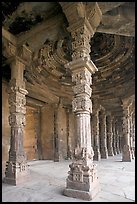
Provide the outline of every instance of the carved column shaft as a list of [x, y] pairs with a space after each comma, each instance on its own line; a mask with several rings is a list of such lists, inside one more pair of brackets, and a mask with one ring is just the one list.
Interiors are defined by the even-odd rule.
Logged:
[[114, 156], [112, 144], [113, 144], [113, 139], [112, 124], [112, 117], [113, 116], [109, 115], [107, 117], [107, 130], [108, 144], [108, 156]]
[[94, 145], [93, 147], [94, 151], [94, 155], [93, 159], [99, 161], [101, 159], [100, 150], [99, 145], [100, 147], [99, 134], [99, 110], [95, 110], [97, 109], [94, 110], [94, 106], [93, 107], [93, 114], [92, 119], [93, 117], [92, 121], [93, 133], [94, 141]]
[[116, 121], [116, 127], [115, 125], [116, 130], [115, 128], [116, 140], [116, 149], [118, 155], [120, 153], [119, 146], [119, 134], [118, 125], [118, 121]]
[[93, 150], [91, 146], [91, 132], [90, 117], [92, 110], [92, 103], [90, 98], [92, 90], [91, 91], [92, 78], [91, 76], [97, 69], [93, 62], [89, 58], [90, 47], [89, 43], [91, 35], [91, 31], [89, 26], [86, 21], [83, 25], [79, 25], [79, 28], [74, 29], [73, 25], [69, 29], [71, 33], [73, 39], [72, 46], [73, 51], [72, 58], [72, 62], [68, 63], [66, 67], [71, 69], [72, 73], [72, 82], [74, 83], [73, 90], [74, 94], [74, 98], [72, 102], [72, 109], [76, 116], [76, 124], [77, 146], [75, 149], [74, 158], [75, 158], [74, 162], [70, 165], [69, 175], [67, 179], [67, 186], [64, 192], [65, 195], [72, 197], [77, 197], [82, 199], [89, 200], [93, 198], [99, 190], [96, 186], [98, 185], [98, 179], [96, 169], [96, 165], [93, 164], [93, 158], [94, 154]]
[[115, 156], [117, 154], [116, 145], [116, 124], [115, 117], [113, 117], [112, 127], [113, 135], [113, 150]]
[[135, 155], [134, 154], [134, 136], [133, 129], [134, 131], [133, 120], [133, 111], [130, 115], [129, 119], [130, 121], [130, 144], [131, 150], [132, 158], [133, 160]]
[[135, 113], [133, 111], [132, 118], [132, 144], [134, 155], [135, 158]]
[[129, 113], [129, 106], [126, 104], [124, 104], [123, 107], [123, 135], [124, 143], [122, 153], [122, 161], [126, 161], [124, 162], [128, 161], [127, 162], [132, 160], [130, 146], [130, 128]]
[[107, 159], [108, 157], [107, 144], [106, 129], [106, 115], [104, 110], [101, 110], [100, 115], [100, 136], [101, 142], [100, 146], [101, 144], [100, 148], [101, 154], [101, 158]]
[[11, 136], [10, 145], [9, 156], [9, 160], [7, 164], [5, 175], [4, 182], [11, 184], [16, 185], [24, 180], [24, 176], [27, 176], [28, 172], [28, 166], [26, 162], [26, 158], [23, 145], [23, 141], [24, 131], [25, 122], [26, 106], [25, 108], [26, 103], [26, 99], [25, 95], [29, 92], [25, 89], [25, 83], [23, 80], [24, 64], [17, 58], [15, 58], [11, 65], [11, 78], [9, 86], [9, 106], [10, 104], [9, 111], [10, 109], [9, 123], [11, 127]]
[[122, 122], [121, 118], [118, 122], [117, 127], [119, 136], [118, 141], [119, 154], [122, 150], [122, 140], [123, 136], [122, 127]]

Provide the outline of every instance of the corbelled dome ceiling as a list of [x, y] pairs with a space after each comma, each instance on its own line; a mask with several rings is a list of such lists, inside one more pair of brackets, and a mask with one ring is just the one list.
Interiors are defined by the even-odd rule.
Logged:
[[[40, 100], [51, 102], [55, 102], [60, 96], [63, 100], [64, 105], [70, 105], [73, 97], [71, 75], [71, 71], [63, 66], [68, 62], [71, 61], [72, 47], [71, 48], [72, 39], [70, 34], [67, 30], [68, 25], [68, 21], [62, 9], [61, 5], [57, 2], [49, 3], [51, 2], [22, 2], [18, 3], [12, 2], [2, 2], [2, 16], [3, 32], [9, 32], [18, 39], [18, 46], [23, 45], [27, 46], [32, 51], [33, 55], [30, 67], [26, 67], [24, 75], [27, 81], [27, 88], [31, 97], [36, 97]], [[121, 111], [121, 99], [135, 94], [135, 62], [134, 58], [135, 56], [134, 52], [135, 46], [134, 38], [135, 16], [134, 14], [135, 8], [134, 2], [99, 2], [98, 4], [102, 12], [102, 20], [90, 43], [91, 47], [91, 51], [90, 55], [92, 60], [98, 69], [98, 70], [93, 76], [93, 98], [97, 97], [100, 102], [107, 110], [111, 110], [117, 114]], [[10, 79], [10, 69], [8, 65], [8, 54], [5, 50], [5, 39], [3, 35], [3, 64], [2, 69], [3, 77]], [[45, 96], [47, 92], [51, 95], [50, 99]], [[84, 4], [91, 4], [87, 2]], [[48, 33], [54, 33], [51, 35]]]

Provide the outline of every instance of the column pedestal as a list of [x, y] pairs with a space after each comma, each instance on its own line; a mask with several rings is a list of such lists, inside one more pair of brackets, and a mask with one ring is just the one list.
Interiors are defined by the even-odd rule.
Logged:
[[21, 163], [17, 162], [7, 161], [6, 165], [6, 169], [5, 178], [4, 177], [3, 182], [9, 184], [13, 185], [17, 185], [27, 181], [30, 179], [30, 173], [27, 162], [23, 162]]
[[77, 158], [81, 157], [82, 158], [75, 161], [71, 164], [69, 165], [70, 169], [68, 178], [67, 179], [67, 185], [65, 190], [64, 191], [64, 195], [71, 197], [77, 198], [85, 200], [89, 200], [93, 199], [100, 190], [99, 182], [97, 174], [96, 166], [97, 165], [92, 163], [93, 155], [93, 151], [91, 147], [90, 153], [86, 151], [90, 151], [86, 148], [82, 148], [82, 150], [78, 149]]

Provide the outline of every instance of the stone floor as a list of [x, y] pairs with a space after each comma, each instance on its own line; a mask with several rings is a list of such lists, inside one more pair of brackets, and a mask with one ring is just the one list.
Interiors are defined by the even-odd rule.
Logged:
[[106, 159], [101, 159], [103, 160], [94, 162], [98, 164], [97, 167], [101, 190], [94, 199], [90, 201], [86, 201], [78, 199], [65, 196], [62, 193], [65, 187], [66, 183], [67, 173], [69, 169], [68, 165], [72, 162], [71, 161], [57, 162], [50, 161], [45, 160], [39, 161], [33, 161], [29, 162], [30, 166], [31, 178], [27, 183], [22, 184], [18, 186], [13, 186], [5, 184], [2, 184], [2, 202], [135, 202], [135, 161], [129, 162], [121, 162], [121, 155], [117, 155]]

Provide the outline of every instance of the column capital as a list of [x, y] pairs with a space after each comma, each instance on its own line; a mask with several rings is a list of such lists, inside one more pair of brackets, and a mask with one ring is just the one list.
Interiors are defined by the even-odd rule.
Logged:
[[88, 69], [88, 71], [92, 74], [96, 72], [97, 71], [98, 71], [97, 67], [96, 66], [93, 62], [94, 61], [91, 61], [89, 57], [84, 57], [77, 59], [70, 62], [65, 65], [65, 68], [68, 68], [72, 70], [72, 72], [80, 71], [80, 70], [82, 71], [84, 69]]

